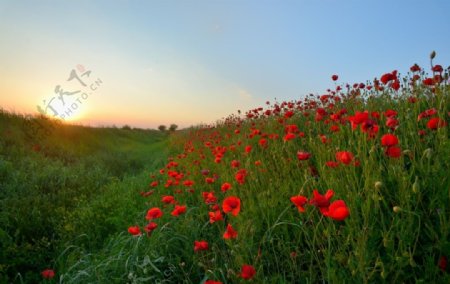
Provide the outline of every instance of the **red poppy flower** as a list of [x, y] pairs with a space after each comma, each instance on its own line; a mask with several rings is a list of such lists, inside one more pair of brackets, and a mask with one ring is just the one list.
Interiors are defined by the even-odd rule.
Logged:
[[186, 206], [182, 205], [184, 206], [175, 205], [175, 207], [173, 211], [171, 213], [172, 216], [178, 216], [185, 213], [186, 211]]
[[416, 120], [420, 121], [421, 119], [429, 117], [435, 115], [437, 112], [438, 111], [434, 108], [430, 109], [429, 109], [423, 112], [418, 115], [418, 119]]
[[370, 115], [371, 117], [372, 118], [376, 120], [380, 119], [380, 113], [375, 111], [373, 111], [373, 113], [372, 111]]
[[361, 124], [361, 128], [362, 132], [370, 134], [369, 135], [369, 137], [373, 138], [378, 133], [379, 129], [379, 126], [372, 120], [368, 119]]
[[173, 196], [169, 195], [167, 196], [163, 196], [161, 200], [162, 200], [162, 202], [166, 204], [170, 204], [175, 203], [175, 198]]
[[401, 155], [401, 148], [396, 146], [392, 146], [387, 148], [385, 154], [386, 152], [386, 155], [392, 158], [399, 158]]
[[423, 80], [423, 84], [427, 86], [433, 86], [434, 84], [435, 83], [433, 78], [427, 78]]
[[249, 145], [245, 147], [245, 151], [246, 153], [250, 153], [252, 149], [252, 146]]
[[333, 81], [337, 81], [338, 79], [338, 75], [332, 75], [332, 77], [331, 77]]
[[298, 160], [302, 161], [307, 160], [311, 157], [311, 154], [307, 152], [299, 151], [298, 150], [297, 155]]
[[286, 111], [284, 115], [285, 118], [289, 118], [293, 116], [294, 114], [294, 112], [292, 111]]
[[381, 137], [381, 142], [382, 146], [386, 146], [388, 147], [397, 145], [399, 142], [398, 138], [393, 134], [386, 134]]
[[438, 262], [438, 266], [441, 270], [441, 271], [445, 272], [446, 271], [447, 263], [447, 257], [445, 256], [441, 256]]
[[285, 141], [289, 141], [296, 138], [296, 135], [293, 133], [290, 132], [286, 134], [283, 139]]
[[267, 147], [267, 139], [261, 138], [259, 141], [259, 145], [264, 148]]
[[209, 246], [207, 241], [194, 241], [194, 251], [203, 251], [208, 250]]
[[207, 284], [224, 284], [222, 282], [213, 280], [208, 280], [204, 283]]
[[306, 197], [299, 195], [298, 196], [294, 196], [290, 198], [290, 200], [297, 208], [299, 212], [305, 212], [305, 210], [304, 205], [307, 204], [308, 201]]
[[223, 234], [223, 238], [226, 239], [233, 239], [237, 237], [238, 235], [237, 231], [235, 231], [231, 224], [227, 224], [227, 227], [225, 233]]
[[310, 204], [311, 204], [319, 208], [319, 210], [323, 213], [327, 211], [330, 204], [330, 201], [333, 195], [334, 195], [334, 191], [330, 189], [328, 190], [327, 191], [325, 195], [321, 195], [318, 191], [319, 190], [314, 189], [313, 192], [313, 196], [315, 196], [311, 199], [310, 200]]
[[285, 128], [285, 133], [297, 133], [299, 131], [298, 126], [294, 124], [289, 124], [291, 125], [286, 125]]
[[435, 72], [443, 72], [443, 67], [440, 65], [435, 65], [434, 67], [433, 65], [432, 71]]
[[325, 164], [326, 166], [331, 168], [335, 168], [339, 166], [339, 163], [334, 161], [327, 161]]
[[400, 86], [400, 82], [397, 80], [396, 80], [391, 84], [391, 88], [397, 91], [399, 90]]
[[139, 235], [141, 234], [140, 227], [138, 226], [132, 226], [128, 228], [128, 232], [132, 235], [134, 236]]
[[386, 126], [392, 129], [395, 129], [398, 125], [399, 124], [398, 120], [392, 117], [388, 117], [386, 121]]
[[213, 204], [217, 202], [217, 198], [215, 197], [214, 192], [202, 192], [202, 196], [204, 200], [205, 203], [208, 204]]
[[184, 185], [188, 187], [192, 187], [194, 185], [194, 181], [190, 180], [185, 180], [183, 183]]
[[431, 118], [427, 123], [427, 128], [432, 129], [430, 130], [435, 130], [439, 128], [444, 127], [447, 125], [446, 121], [443, 120], [437, 117], [433, 118]]
[[223, 220], [223, 217], [220, 210], [217, 210], [213, 212], [209, 212], [209, 218], [210, 218], [209, 220], [211, 224], [215, 222]]
[[415, 97], [409, 97], [408, 100], [408, 102], [413, 103], [415, 103], [419, 100]]
[[347, 165], [351, 163], [353, 159], [354, 158], [352, 153], [347, 151], [340, 151], [336, 153], [336, 159], [342, 163], [346, 164]]
[[357, 126], [362, 123], [368, 119], [369, 115], [368, 111], [360, 112], [357, 111], [354, 116], [351, 116], [347, 119], [349, 120], [351, 124], [352, 130], [356, 130]]
[[241, 272], [240, 276], [244, 279], [248, 280], [253, 278], [256, 273], [256, 272], [255, 268], [251, 265], [243, 265], [241, 268]]
[[328, 139], [325, 135], [320, 135], [321, 142], [324, 144], [326, 144], [330, 142], [332, 140]]
[[214, 181], [214, 178], [208, 177], [206, 179], [205, 177], [205, 181], [207, 184], [211, 184], [214, 183], [215, 179]]
[[414, 64], [414, 65], [410, 67], [410, 70], [413, 72], [417, 72], [421, 70], [421, 68], [416, 64]]
[[157, 223], [151, 222], [147, 224], [144, 228], [144, 229], [147, 233], [148, 235], [154, 230], [158, 227]]
[[234, 161], [231, 161], [231, 167], [234, 168], [238, 168], [240, 166], [240, 162], [236, 160], [232, 160]]
[[338, 221], [342, 221], [346, 219], [349, 215], [350, 213], [348, 208], [343, 200], [337, 200], [330, 204], [329, 208], [328, 209], [327, 216], [333, 219]]
[[244, 184], [245, 182], [245, 178], [247, 174], [247, 171], [244, 169], [240, 169], [235, 175], [235, 177], [236, 181], [240, 184]]
[[340, 129], [339, 125], [334, 125], [330, 126], [330, 131], [335, 132], [339, 132], [340, 130]]
[[234, 216], [236, 216], [239, 215], [241, 202], [239, 198], [234, 196], [230, 196], [230, 197], [225, 198], [222, 204], [223, 211], [226, 213], [230, 213]]
[[225, 182], [225, 183], [222, 184], [221, 189], [222, 192], [225, 192], [231, 189], [232, 187], [230, 183]]
[[386, 85], [389, 81], [396, 80], [397, 78], [396, 73], [395, 75], [393, 71], [392, 73], [387, 73], [381, 76], [380, 81], [384, 84]]
[[393, 117], [397, 116], [398, 112], [394, 110], [390, 109], [389, 109], [384, 112], [384, 116], [388, 118], [391, 117]]
[[55, 275], [55, 274], [54, 270], [50, 269], [46, 269], [42, 271], [41, 274], [44, 279], [52, 279]]
[[147, 212], [146, 219], [148, 220], [157, 219], [155, 218], [160, 218], [163, 214], [163, 213], [160, 208], [155, 207], [150, 209]]

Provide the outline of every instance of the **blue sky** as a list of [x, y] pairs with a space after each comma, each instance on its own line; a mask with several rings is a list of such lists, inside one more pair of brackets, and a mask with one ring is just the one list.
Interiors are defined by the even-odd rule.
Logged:
[[448, 67], [450, 60], [450, 38], [447, 30], [450, 26], [450, 0], [375, 1], [349, 0], [248, 1], [14, 1], [0, 0], [0, 107], [21, 112], [36, 112], [36, 106], [53, 97], [56, 84], [72, 88], [67, 81], [70, 71], [80, 63], [92, 72], [92, 76], [102, 80], [102, 86], [83, 103], [72, 117], [75, 122], [94, 125], [130, 125], [147, 128], [170, 123], [186, 126], [202, 122], [209, 123], [235, 112], [263, 105], [265, 101], [298, 99], [310, 93], [320, 94], [335, 84], [330, 79], [331, 74], [338, 74], [342, 83], [365, 82], [395, 69], [405, 74], [413, 63], [429, 67], [429, 54], [434, 49], [437, 53], [436, 63]]

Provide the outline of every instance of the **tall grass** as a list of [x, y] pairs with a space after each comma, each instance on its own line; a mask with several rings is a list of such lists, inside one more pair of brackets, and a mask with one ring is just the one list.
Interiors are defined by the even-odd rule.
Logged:
[[[155, 183], [155, 193], [147, 198], [140, 215], [130, 226], [138, 225], [143, 233], [134, 235], [118, 234], [98, 253], [80, 252], [78, 248], [64, 252], [69, 256], [58, 260], [59, 280], [80, 283], [111, 281], [115, 283], [204, 283], [207, 279], [236, 284], [245, 281], [241, 270], [244, 264], [252, 265], [257, 270], [252, 280], [256, 283], [448, 283], [450, 279], [444, 260], [450, 256], [450, 183], [448, 175], [450, 151], [448, 124], [450, 105], [448, 71], [436, 72], [432, 75], [441, 75], [442, 80], [427, 81], [425, 72], [409, 73], [404, 79], [393, 73], [393, 79], [383, 83], [372, 82], [350, 86], [338, 84], [324, 96], [308, 97], [300, 101], [279, 102], [247, 112], [244, 117], [234, 115], [212, 126], [201, 126], [171, 137], [172, 158], [150, 181]], [[329, 203], [343, 199], [350, 215], [340, 221], [320, 212], [313, 193], [316, 188], [323, 195], [329, 188], [335, 192]], [[155, 206], [165, 212], [161, 218], [151, 220], [159, 225], [151, 234], [144, 233], [146, 211]], [[237, 216], [224, 213], [223, 200], [231, 195], [241, 199], [241, 210]], [[301, 213], [289, 199], [299, 195], [306, 196], [305, 212]], [[382, 146], [382, 135], [393, 133], [400, 142], [394, 146]], [[238, 232], [237, 238], [225, 240], [223, 236], [228, 223]], [[206, 240], [210, 246], [207, 250], [194, 252], [194, 241]], [[208, 212], [220, 211], [225, 219], [211, 224]], [[339, 151], [349, 151], [355, 157], [348, 163], [339, 160]], [[187, 212], [178, 216], [171, 216], [176, 205], [187, 205]], [[168, 195], [175, 196], [176, 204], [164, 204], [161, 198]], [[298, 151], [312, 154], [308, 160], [298, 160]], [[429, 124], [432, 117], [441, 119], [436, 128]], [[233, 187], [224, 193], [220, 187], [227, 182]], [[295, 134], [293, 140], [283, 139], [288, 132]], [[236, 175], [244, 169], [246, 173], [244, 181]], [[432, 114], [419, 119], [427, 109]], [[328, 203], [323, 209], [332, 210]], [[212, 193], [208, 202], [206, 192]], [[251, 151], [244, 150], [251, 145]]]
[[[127, 129], [117, 130], [70, 129], [64, 134], [70, 142], [76, 137], [86, 137], [84, 146], [68, 152], [65, 146], [51, 155], [29, 144], [34, 154], [52, 163], [21, 163], [10, 154], [0, 172], [11, 185], [7, 194], [28, 201], [2, 211], [2, 228], [12, 240], [14, 215], [31, 218], [45, 212], [35, 201], [55, 209], [60, 197], [79, 198], [73, 208], [61, 213], [51, 210], [39, 221], [64, 216], [56, 230], [49, 226], [43, 231], [57, 233], [58, 248], [46, 255], [45, 242], [34, 241], [30, 247], [43, 246], [34, 256], [39, 265], [24, 267], [25, 258], [14, 257], [15, 266], [3, 261], [2, 268], [12, 280], [18, 274], [16, 281], [32, 282], [45, 263], [55, 270], [56, 276], [50, 281], [64, 283], [205, 283], [210, 280], [226, 283], [243, 283], [248, 278], [257, 283], [449, 283], [450, 278], [445, 261], [450, 255], [450, 181], [448, 175], [450, 151], [448, 125], [450, 106], [448, 70], [439, 71], [438, 65], [433, 65], [433, 75], [429, 76], [422, 71], [412, 71], [402, 78], [396, 72], [386, 73], [378, 80], [352, 86], [338, 83], [324, 95], [307, 97], [298, 101], [275, 102], [249, 111], [243, 115], [233, 115], [213, 125], [204, 125], [175, 133], [169, 138], [170, 158], [164, 165], [153, 163], [154, 154], [163, 158], [161, 142], [135, 143], [144, 139], [129, 139], [127, 148], [111, 142], [131, 135]], [[127, 156], [151, 161], [154, 172], [136, 170], [119, 162]], [[233, 216], [224, 205], [231, 196], [240, 199], [240, 210]], [[22, 175], [31, 175], [34, 187], [26, 191], [13, 181], [27, 181]], [[15, 147], [16, 138], [7, 143], [8, 153], [18, 153], [25, 158], [23, 147]], [[88, 131], [113, 131], [108, 139], [97, 140]], [[149, 208], [161, 208], [162, 217], [150, 219]], [[236, 238], [225, 238], [228, 224], [238, 233]], [[208, 249], [195, 249], [195, 241], [207, 241]], [[211, 213], [220, 214], [224, 219], [211, 222]], [[385, 141], [385, 134], [393, 134], [398, 140]], [[16, 166], [20, 171], [19, 180], [11, 174]], [[148, 222], [153, 222], [158, 226], [146, 232]], [[124, 154], [118, 160], [111, 157], [118, 152]], [[104, 165], [95, 170], [90, 167], [99, 162]], [[221, 190], [224, 183], [230, 183], [231, 189]], [[33, 225], [24, 221], [21, 231]], [[341, 205], [339, 213], [333, 209], [337, 203]], [[62, 192], [55, 189], [60, 185], [67, 189]], [[40, 231], [31, 228], [26, 235]], [[106, 146], [108, 151], [95, 151]], [[24, 198], [23, 191], [33, 197]], [[306, 199], [303, 204], [292, 202]], [[186, 205], [186, 211], [176, 211]], [[77, 194], [70, 195], [72, 187]], [[89, 172], [91, 177], [80, 175]], [[56, 193], [55, 199], [47, 199]]]
[[13, 281], [35, 283], [42, 279], [40, 272], [44, 269], [53, 265], [54, 261], [64, 248], [67, 242], [92, 250], [101, 248], [109, 236], [121, 231], [137, 217], [131, 213], [135, 206], [142, 205], [145, 201], [134, 197], [141, 191], [145, 191], [148, 185], [148, 171], [153, 170], [163, 163], [166, 154], [164, 149], [166, 135], [159, 132], [150, 130], [106, 128], [93, 128], [63, 124], [43, 117], [34, 117], [11, 113], [1, 110], [0, 116], [0, 283]]

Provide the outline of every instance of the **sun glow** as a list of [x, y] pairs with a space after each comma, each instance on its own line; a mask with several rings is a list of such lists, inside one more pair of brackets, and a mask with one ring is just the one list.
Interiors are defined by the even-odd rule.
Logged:
[[[88, 116], [88, 107], [87, 105], [83, 105], [74, 107], [76, 105], [71, 105], [73, 106], [63, 107], [55, 107], [54, 110], [55, 112], [53, 117], [57, 119], [59, 119], [65, 122], [69, 122], [70, 123], [82, 121], [84, 119]], [[50, 111], [46, 113], [51, 117], [50, 113]]]
[[85, 119], [85, 115], [81, 112], [74, 114], [70, 116], [65, 117], [63, 120], [67, 122], [77, 122], [83, 120], [84, 117]]

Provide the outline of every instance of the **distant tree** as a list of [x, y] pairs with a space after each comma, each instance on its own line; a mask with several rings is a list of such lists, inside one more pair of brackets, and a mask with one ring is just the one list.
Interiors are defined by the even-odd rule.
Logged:
[[125, 125], [121, 128], [124, 130], [131, 130], [131, 127], [129, 125]]
[[170, 131], [175, 131], [178, 127], [179, 126], [175, 124], [171, 124], [169, 128]]
[[157, 127], [159, 128], [158, 129], [162, 132], [166, 131], [167, 127], [165, 125], [161, 125]]

